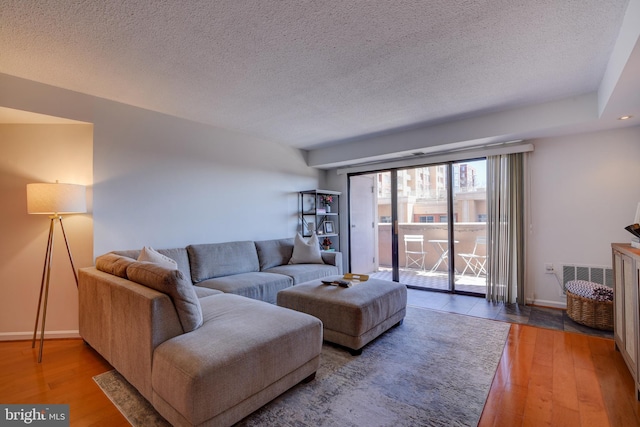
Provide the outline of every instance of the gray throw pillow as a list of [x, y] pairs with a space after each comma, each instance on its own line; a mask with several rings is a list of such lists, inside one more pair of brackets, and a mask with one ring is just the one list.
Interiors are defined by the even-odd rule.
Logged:
[[290, 264], [324, 264], [321, 254], [318, 238], [315, 233], [310, 237], [308, 242], [305, 242], [302, 236], [299, 233], [295, 236], [293, 254], [289, 263]]
[[148, 262], [135, 262], [127, 268], [128, 279], [166, 294], [172, 299], [178, 315], [180, 322], [185, 333], [195, 330], [203, 324], [203, 316], [201, 307], [194, 288], [191, 282], [187, 280], [179, 270], [175, 269], [170, 269], [162, 265]]
[[136, 262], [136, 260], [125, 256], [118, 255], [114, 253], [109, 253], [96, 257], [96, 269], [122, 278], [127, 279], [126, 271], [129, 265]]

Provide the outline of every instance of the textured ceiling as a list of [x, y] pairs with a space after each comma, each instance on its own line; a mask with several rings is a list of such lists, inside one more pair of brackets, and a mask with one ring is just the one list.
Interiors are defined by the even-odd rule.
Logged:
[[0, 72], [233, 130], [307, 149], [398, 128], [433, 124], [596, 91], [602, 79], [629, 0], [502, 0], [472, 1], [344, 0], [311, 1], [289, 0], [124, 1], [0, 0]]

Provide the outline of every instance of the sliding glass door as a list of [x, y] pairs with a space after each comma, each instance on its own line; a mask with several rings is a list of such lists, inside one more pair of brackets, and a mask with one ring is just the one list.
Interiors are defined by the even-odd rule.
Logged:
[[486, 275], [484, 268], [486, 252], [481, 248], [483, 229], [486, 233], [486, 198], [480, 186], [485, 182], [483, 163], [471, 162], [439, 164], [354, 175], [349, 176], [351, 272], [368, 273], [383, 279], [398, 281], [414, 288], [454, 292], [467, 292], [484, 294], [485, 289], [481, 282]]
[[449, 169], [447, 164], [435, 165], [397, 170], [397, 184], [396, 188], [398, 217], [397, 223], [399, 269], [400, 282], [412, 287], [446, 291], [453, 290], [450, 278], [449, 240], [450, 236]]
[[486, 166], [486, 159], [452, 163], [452, 191], [454, 215], [454, 251], [456, 264], [455, 279], [455, 291], [462, 293], [468, 293], [482, 295], [486, 295], [486, 279], [487, 253], [486, 249], [487, 227]]

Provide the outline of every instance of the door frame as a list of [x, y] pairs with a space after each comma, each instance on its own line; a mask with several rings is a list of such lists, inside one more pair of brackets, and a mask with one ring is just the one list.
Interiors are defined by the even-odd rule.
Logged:
[[[429, 164], [390, 168], [347, 174], [348, 202], [351, 209], [351, 177], [361, 175], [375, 175], [381, 173], [390, 173], [391, 189], [391, 248], [392, 281], [400, 282], [400, 243], [399, 239], [398, 172], [404, 170], [409, 170], [425, 167], [446, 166], [447, 217], [447, 228], [448, 248], [450, 255], [448, 264], [448, 289], [428, 288], [420, 287], [420, 289], [438, 292], [483, 296], [483, 294], [472, 292], [455, 290], [456, 273], [455, 256], [456, 252], [455, 243], [455, 219], [454, 174], [454, 169], [453, 165], [483, 159], [484, 157], [459, 160], [446, 161]], [[351, 231], [351, 213], [349, 219], [349, 238], [350, 248], [352, 248]], [[352, 257], [350, 253], [349, 258], [349, 267], [351, 267]], [[375, 220], [376, 228], [379, 223], [379, 216]], [[379, 254], [377, 256], [379, 266]]]

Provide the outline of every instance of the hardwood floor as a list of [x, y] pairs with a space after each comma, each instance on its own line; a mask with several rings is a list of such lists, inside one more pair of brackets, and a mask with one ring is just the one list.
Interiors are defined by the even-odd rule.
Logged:
[[640, 426], [640, 404], [636, 401], [633, 380], [619, 352], [614, 350], [614, 340], [523, 325], [513, 324], [479, 424], [480, 427], [497, 426], [562, 426], [635, 427]]
[[[633, 382], [619, 352], [614, 351], [613, 340], [523, 325], [513, 324], [479, 426], [570, 426], [627, 427], [640, 426], [640, 405], [635, 399]], [[61, 403], [70, 404], [71, 426], [128, 426], [129, 424], [91, 378], [112, 368], [100, 356], [80, 340], [48, 340], [45, 345], [42, 365], [36, 362], [37, 352], [27, 341], [0, 342], [0, 403]]]
[[31, 341], [0, 342], [0, 404], [70, 404], [71, 426], [131, 426], [127, 421], [93, 381], [92, 376], [111, 370], [111, 366], [98, 354], [80, 339], [68, 339], [66, 340], [49, 340], [45, 341], [42, 364], [37, 363], [37, 349], [31, 349]]

